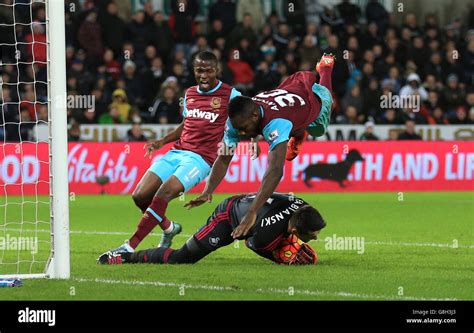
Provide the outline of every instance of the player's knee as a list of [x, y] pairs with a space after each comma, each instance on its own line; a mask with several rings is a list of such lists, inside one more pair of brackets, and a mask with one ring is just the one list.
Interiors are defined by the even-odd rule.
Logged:
[[156, 195], [157, 196], [164, 200], [168, 202], [178, 196], [181, 191], [177, 188], [169, 186], [162, 186], [158, 191]]
[[132, 198], [136, 206], [143, 210], [147, 208], [149, 204], [149, 200], [150, 201], [144, 193], [138, 190], [135, 190], [132, 194]]

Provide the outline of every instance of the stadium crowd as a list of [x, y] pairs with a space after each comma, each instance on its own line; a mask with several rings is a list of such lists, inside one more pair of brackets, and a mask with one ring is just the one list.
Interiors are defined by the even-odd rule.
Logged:
[[[198, 0], [162, 0], [167, 10], [157, 11], [151, 2], [145, 2], [142, 10], [132, 11], [128, 1], [100, 0], [66, 0], [66, 32], [67, 96], [95, 96], [95, 105], [91, 108], [68, 108], [71, 141], [79, 139], [80, 124], [103, 124], [178, 123], [182, 121], [180, 102], [187, 87], [195, 84], [191, 65], [194, 56], [202, 50], [212, 50], [219, 59], [219, 78], [247, 95], [274, 88], [285, 78], [299, 70], [312, 70], [323, 52], [336, 54], [337, 62], [333, 72], [335, 106], [330, 122], [334, 124], [365, 124], [368, 129], [375, 124], [405, 124], [408, 120], [407, 129], [415, 124], [474, 124], [474, 9], [470, 10], [466, 20], [455, 18], [447, 26], [441, 26], [434, 14], [421, 19], [413, 13], [389, 13], [378, 1], [370, 0], [365, 9], [344, 0], [335, 6], [322, 6], [316, 1], [272, 1], [278, 6], [269, 11], [262, 1], [248, 0], [213, 0], [206, 6]], [[47, 122], [47, 110], [45, 10], [41, 5], [13, 5], [13, 0], [0, 0], [0, 22], [8, 23], [0, 27], [0, 40], [2, 44], [2, 120], [1, 135], [8, 141], [27, 140], [36, 121]], [[392, 96], [419, 96], [421, 103], [418, 108], [381, 106], [381, 95]], [[127, 140], [146, 140], [136, 124], [129, 132]], [[397, 15], [404, 18], [397, 24]], [[17, 23], [16, 27], [7, 25]]]

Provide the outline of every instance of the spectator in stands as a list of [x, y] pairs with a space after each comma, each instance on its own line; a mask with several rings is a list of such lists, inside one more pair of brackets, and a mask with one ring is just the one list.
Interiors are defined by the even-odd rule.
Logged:
[[150, 32], [151, 36], [150, 42], [154, 45], [157, 51], [161, 58], [166, 60], [166, 57], [170, 54], [172, 49], [173, 49], [174, 43], [172, 32], [169, 26], [168, 21], [165, 20], [161, 11], [156, 11], [153, 17], [153, 23], [150, 28]]
[[282, 12], [286, 19], [287, 24], [292, 27], [295, 34], [299, 35], [303, 35], [305, 30], [306, 23], [305, 10], [306, 12], [305, 0], [286, 0], [282, 2]]
[[257, 69], [254, 80], [254, 88], [256, 92], [260, 92], [273, 89], [280, 84], [281, 77], [280, 73], [276, 70], [270, 69], [268, 63], [264, 61], [261, 61]]
[[379, 85], [378, 80], [373, 78], [369, 81], [369, 85], [367, 89], [364, 89], [363, 96], [362, 95], [363, 105], [361, 111], [365, 114], [366, 120], [370, 117], [374, 119], [379, 115], [380, 110], [380, 106], [381, 100], [380, 101], [381, 91]]
[[421, 136], [416, 133], [415, 130], [415, 121], [411, 120], [406, 120], [405, 125], [405, 130], [399, 134], [397, 139], [400, 140], [422, 140]]
[[98, 122], [98, 119], [96, 110], [93, 108], [89, 109], [87, 109], [83, 111], [83, 116], [80, 120], [80, 123], [83, 124], [94, 124]]
[[237, 24], [232, 31], [227, 39], [226, 48], [230, 49], [239, 47], [239, 41], [244, 38], [248, 40], [251, 48], [253, 49], [256, 48], [257, 36], [253, 28], [253, 15], [249, 13], [245, 13], [243, 17], [242, 22]]
[[31, 26], [32, 32], [25, 36], [25, 42], [29, 44], [27, 44], [27, 53], [29, 62], [36, 61], [39, 67], [46, 67], [47, 56], [46, 47], [46, 40], [45, 25], [39, 22], [32, 22]]
[[120, 123], [124, 123], [128, 122], [130, 110], [131, 110], [131, 106], [128, 102], [126, 91], [122, 89], [116, 89], [113, 93], [112, 98], [113, 96], [113, 102], [109, 106], [109, 110], [110, 110], [109, 114], [114, 123], [118, 123], [116, 121], [115, 111], [112, 112], [112, 110], [117, 110], [120, 119]]
[[466, 95], [465, 102], [465, 104], [464, 104], [467, 110], [469, 110], [474, 109], [474, 88], [470, 88], [473, 90], [468, 91]]
[[433, 91], [437, 93], [437, 94], [441, 94], [443, 86], [441, 82], [436, 80], [436, 76], [430, 74], [426, 76], [425, 81], [423, 84], [423, 87], [428, 91]]
[[300, 60], [303, 64], [305, 62], [309, 63], [311, 68], [313, 68], [316, 64], [317, 60], [321, 57], [321, 53], [317, 46], [316, 45], [317, 38], [313, 36], [308, 34], [304, 38], [301, 46], [299, 50], [299, 54]]
[[[467, 37], [468, 41], [465, 53], [462, 57], [464, 72], [465, 76], [464, 74], [466, 84], [473, 85], [474, 85], [474, 30], [470, 30], [468, 34], [471, 37]], [[474, 9], [472, 12], [474, 13]]]
[[265, 23], [265, 17], [261, 1], [249, 0], [238, 0], [237, 5], [236, 16], [237, 22], [242, 22], [246, 13], [252, 13], [252, 26], [254, 31], [260, 31]]
[[118, 17], [118, 10], [117, 5], [113, 2], [109, 2], [107, 6], [106, 12], [102, 13], [99, 18], [99, 23], [101, 26], [103, 40], [104, 44], [112, 50], [116, 54], [120, 54], [125, 39], [126, 29], [126, 25], [122, 18]]
[[81, 131], [80, 127], [80, 123], [74, 120], [74, 121], [71, 122], [70, 127], [68, 130], [68, 141], [71, 142], [75, 142], [80, 141]]
[[352, 87], [350, 91], [348, 91], [342, 99], [341, 101], [341, 105], [343, 109], [347, 109], [348, 106], [352, 106], [356, 108], [357, 112], [357, 114], [361, 114], [361, 113], [363, 109], [363, 104], [364, 102], [361, 93], [359, 85], [358, 86], [357, 84]]
[[440, 125], [449, 124], [449, 123], [445, 116], [442, 108], [438, 106], [436, 106], [428, 117], [428, 124], [433, 125]]
[[430, 59], [428, 63], [424, 66], [424, 72], [425, 76], [429, 75], [433, 75], [435, 77], [442, 77], [443, 73], [442, 58], [440, 52], [435, 52], [430, 55]]
[[144, 93], [145, 93], [144, 97], [146, 105], [150, 105], [153, 101], [153, 99], [157, 91], [159, 90], [167, 75], [165, 71], [161, 57], [155, 57], [151, 62], [151, 67], [145, 70], [142, 76], [143, 82], [143, 86], [147, 88]]
[[390, 109], [386, 109], [381, 118], [379, 122], [382, 124], [391, 125], [397, 125], [402, 124], [401, 118], [398, 110], [391, 108]]
[[250, 91], [253, 87], [254, 72], [249, 64], [240, 59], [238, 49], [232, 49], [229, 54], [229, 60], [227, 64], [229, 68], [233, 74], [234, 82], [234, 87], [245, 95]]
[[121, 67], [120, 63], [116, 60], [115, 61], [114, 52], [110, 49], [106, 49], [104, 53], [103, 60], [104, 64], [106, 68], [106, 73], [111, 76], [112, 80], [116, 80], [120, 77], [121, 71]]
[[320, 1], [309, 0], [305, 0], [305, 13], [306, 23], [309, 24], [313, 24], [320, 27], [321, 17], [322, 16], [324, 11], [324, 7], [318, 2]]
[[435, 91], [431, 91], [428, 93], [428, 97], [427, 101], [424, 102], [424, 106], [426, 107], [429, 112], [431, 112], [436, 108], [441, 106], [441, 104], [439, 96], [437, 92]]
[[336, 118], [336, 122], [340, 124], [350, 124], [352, 125], [359, 124], [357, 108], [351, 105], [349, 105], [343, 110], [345, 110], [344, 115], [337, 116]]
[[443, 68], [443, 74], [442, 78], [447, 78], [451, 74], [457, 75], [458, 79], [464, 77], [464, 69], [461, 62], [456, 55], [459, 51], [457, 50], [454, 42], [446, 45], [445, 64]]
[[212, 23], [211, 27], [211, 31], [208, 35], [208, 39], [209, 43], [212, 48], [216, 48], [218, 43], [218, 39], [224, 40], [225, 43], [226, 34], [225, 34], [222, 21], [219, 19], [215, 19]]
[[150, 30], [151, 26], [148, 26], [145, 22], [145, 12], [142, 10], [138, 10], [134, 15], [132, 21], [128, 25], [128, 40], [133, 42], [136, 53], [143, 56], [146, 46], [151, 42], [151, 37]]
[[180, 113], [180, 108], [176, 94], [175, 90], [170, 86], [169, 86], [163, 90], [163, 95], [158, 97], [155, 101], [150, 109], [151, 114], [153, 123], [166, 124], [170, 123], [175, 124], [182, 122], [182, 117]]
[[459, 124], [457, 125], [465, 124], [469, 124], [470, 122], [467, 113], [466, 108], [463, 106], [458, 106], [456, 109], [455, 113], [449, 118], [449, 123], [452, 124]]
[[380, 139], [374, 134], [373, 133], [374, 127], [374, 123], [371, 121], [369, 121], [365, 123], [365, 130], [361, 135], [359, 139], [359, 140], [364, 141], [377, 141]]
[[40, 104], [37, 111], [38, 117], [38, 121], [31, 129], [30, 136], [31, 140], [38, 142], [48, 142], [49, 138], [48, 115], [48, 105], [44, 104]]
[[455, 74], [450, 74], [447, 78], [447, 84], [443, 91], [443, 98], [448, 112], [455, 110], [459, 106], [461, 106], [464, 102], [465, 97], [463, 89], [459, 86], [458, 76]]
[[125, 81], [125, 85], [126, 95], [132, 104], [142, 105], [144, 101], [144, 91], [141, 78], [136, 72], [136, 66], [134, 62], [128, 59], [123, 66], [123, 75], [122, 79]]
[[422, 85], [421, 87], [421, 82], [420, 77], [415, 73], [411, 73], [407, 78], [407, 84], [401, 88], [400, 93], [400, 97], [404, 97], [409, 95], [413, 95], [417, 93], [420, 95], [421, 101], [425, 101], [428, 97], [428, 94], [426, 90]]
[[325, 25], [330, 27], [332, 33], [336, 33], [337, 34], [342, 28], [344, 24], [344, 19], [341, 18], [334, 9], [335, 8], [331, 5], [325, 5], [323, 11], [320, 16], [320, 20], [322, 25]]
[[187, 87], [191, 85], [190, 82], [189, 78], [184, 73], [184, 68], [182, 64], [182, 63], [177, 62], [175, 63], [174, 63], [172, 68], [172, 72], [171, 74], [178, 80], [178, 84], [182, 87]]
[[361, 15], [361, 10], [357, 5], [353, 4], [351, 4], [349, 0], [342, 0], [341, 3], [336, 6], [337, 9], [339, 13], [345, 24], [358, 24], [359, 19]]
[[369, 0], [366, 6], [365, 13], [367, 21], [369, 24], [373, 22], [377, 25], [379, 31], [384, 35], [386, 28], [388, 24], [388, 20], [389, 16], [388, 13], [382, 4], [380, 4], [378, 0]]
[[193, 29], [195, 21], [195, 17], [197, 16], [199, 9], [199, 5], [197, 0], [172, 0], [171, 7], [172, 5], [172, 17], [169, 19], [173, 21], [172, 28], [174, 38], [177, 47], [183, 50], [187, 57], [190, 56], [189, 52], [193, 39]]
[[36, 120], [30, 117], [30, 113], [28, 109], [24, 107], [20, 107], [20, 115], [19, 119], [17, 119], [15, 124], [9, 128], [15, 130], [9, 133], [8, 138], [12, 141], [32, 141], [32, 130], [35, 124]]
[[92, 61], [95, 59], [99, 59], [102, 57], [103, 51], [102, 32], [100, 24], [97, 21], [97, 10], [93, 10], [88, 13], [85, 21], [81, 25], [78, 32], [78, 40], [80, 45], [86, 52], [88, 58]]
[[120, 113], [118, 107], [112, 104], [110, 105], [109, 106], [109, 112], [107, 113], [102, 114], [99, 118], [99, 124], [121, 124], [122, 122]]
[[224, 35], [229, 34], [236, 25], [236, 5], [233, 1], [229, 0], [218, 0], [209, 8], [209, 21], [214, 22], [218, 19], [222, 24], [222, 30]]
[[132, 142], [142, 142], [147, 141], [147, 139], [143, 133], [140, 123], [133, 123], [132, 126], [132, 128], [127, 131], [127, 136], [125, 140], [125, 141]]
[[426, 61], [429, 57], [429, 52], [427, 48], [425, 47], [424, 42], [422, 36], [415, 36], [413, 39], [412, 43], [408, 50], [407, 55], [408, 59], [411, 59], [416, 65], [418, 69], [419, 67], [421, 70], [426, 63]]

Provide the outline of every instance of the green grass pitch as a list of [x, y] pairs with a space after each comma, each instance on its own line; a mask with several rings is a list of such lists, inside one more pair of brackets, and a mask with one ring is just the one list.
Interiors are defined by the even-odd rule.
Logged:
[[[388, 193], [301, 194], [300, 196], [318, 208], [329, 224], [320, 234], [320, 240], [311, 243], [319, 255], [319, 263], [314, 266], [280, 266], [259, 257], [239, 242], [218, 250], [195, 265], [136, 265], [98, 266], [95, 261], [99, 254], [122, 243], [134, 230], [141, 215], [129, 196], [77, 196], [70, 203], [71, 253], [71, 280], [26, 279], [22, 288], [0, 288], [0, 299], [7, 300], [205, 300], [353, 300], [474, 299], [471, 276], [474, 269], [474, 192], [450, 192], [430, 193], [407, 192], [402, 194]], [[21, 271], [41, 272], [48, 255], [49, 237], [47, 223], [34, 223], [14, 224], [19, 221], [48, 220], [48, 208], [46, 204], [25, 203], [18, 206], [19, 199], [9, 197], [7, 206], [2, 205], [0, 213], [0, 237], [27, 236], [39, 235], [39, 249], [34, 255], [36, 263], [30, 263], [33, 256], [29, 251], [0, 250], [0, 273], [16, 272], [18, 259]], [[170, 204], [167, 213], [169, 218], [180, 222], [184, 228], [173, 244], [174, 248], [181, 246], [206, 220], [214, 208], [226, 195], [214, 195], [214, 202], [189, 211], [182, 207], [184, 202], [176, 200]], [[359, 255], [356, 250], [333, 250], [326, 248], [325, 237], [364, 237], [364, 252]], [[156, 246], [160, 238], [160, 229], [144, 240], [139, 249]], [[196, 196], [188, 193], [186, 200]]]

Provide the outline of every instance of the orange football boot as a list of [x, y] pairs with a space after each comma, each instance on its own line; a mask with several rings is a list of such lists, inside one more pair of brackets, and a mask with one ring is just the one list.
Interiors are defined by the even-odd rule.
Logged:
[[335, 55], [329, 54], [324, 53], [320, 60], [317, 64], [316, 66], [316, 70], [319, 74], [321, 72], [319, 71], [325, 68], [329, 68], [332, 70], [333, 66], [334, 68], [335, 60]]

